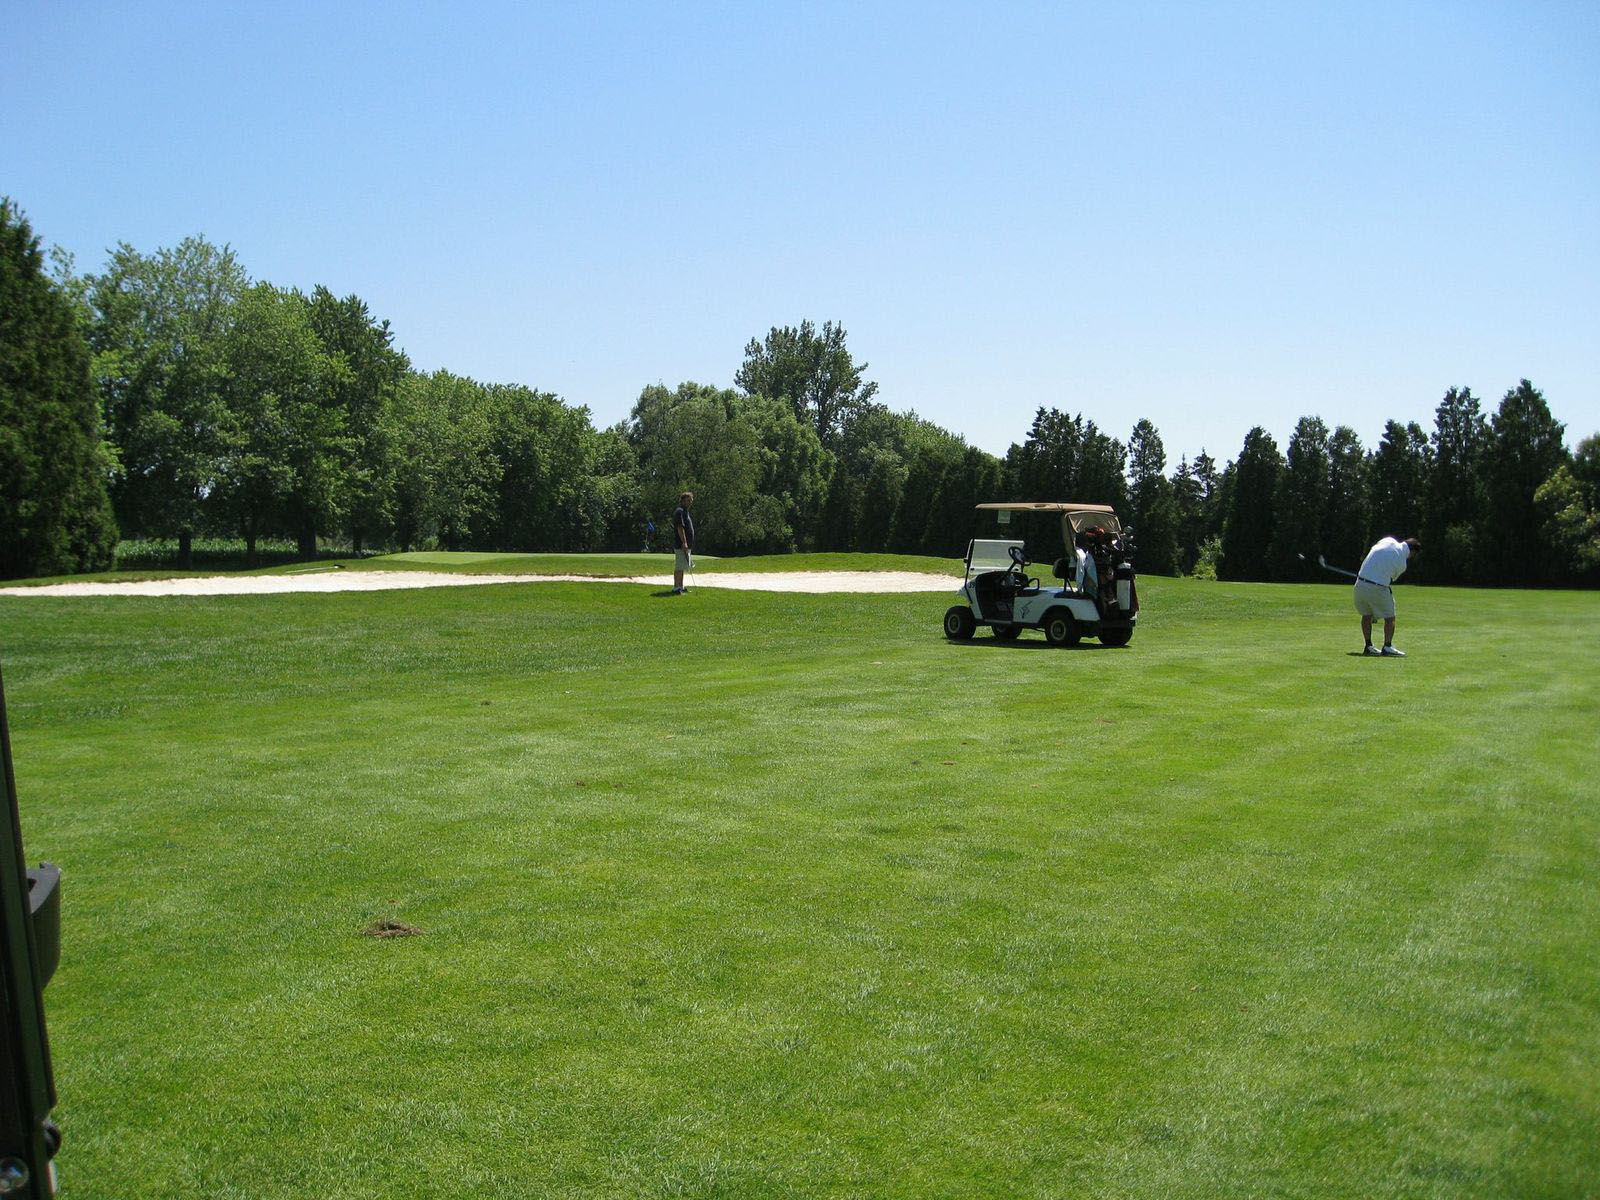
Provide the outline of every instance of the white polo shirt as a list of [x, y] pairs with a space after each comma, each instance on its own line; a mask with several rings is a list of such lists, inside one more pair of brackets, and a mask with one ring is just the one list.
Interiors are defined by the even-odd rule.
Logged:
[[1410, 548], [1406, 543], [1386, 536], [1371, 548], [1358, 573], [1362, 580], [1372, 583], [1387, 586], [1405, 572], [1408, 564]]

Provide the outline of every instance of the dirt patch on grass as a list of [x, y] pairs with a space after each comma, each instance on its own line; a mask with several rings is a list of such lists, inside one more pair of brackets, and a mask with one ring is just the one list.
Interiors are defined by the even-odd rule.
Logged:
[[376, 938], [393, 938], [417, 936], [423, 932], [420, 928], [395, 920], [385, 919], [376, 921], [362, 931], [365, 936]]

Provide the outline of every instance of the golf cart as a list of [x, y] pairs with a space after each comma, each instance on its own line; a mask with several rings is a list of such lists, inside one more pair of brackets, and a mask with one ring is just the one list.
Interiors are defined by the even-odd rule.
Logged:
[[1110, 506], [1056, 502], [980, 503], [977, 510], [996, 513], [1001, 526], [1010, 526], [1013, 514], [1059, 515], [1064, 555], [1054, 561], [1052, 574], [1061, 585], [1047, 588], [1027, 572], [1031, 563], [1024, 538], [972, 539], [968, 547], [961, 603], [949, 608], [944, 619], [944, 632], [952, 641], [969, 639], [980, 624], [990, 627], [996, 640], [1014, 641], [1024, 629], [1041, 629], [1050, 645], [1073, 645], [1085, 637], [1097, 637], [1104, 646], [1124, 646], [1131, 640], [1139, 606], [1133, 569], [1118, 516]]

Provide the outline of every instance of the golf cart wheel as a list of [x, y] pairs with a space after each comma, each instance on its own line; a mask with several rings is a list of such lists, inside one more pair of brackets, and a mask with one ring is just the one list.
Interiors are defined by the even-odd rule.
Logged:
[[952, 640], [966, 640], [972, 638], [976, 625], [975, 620], [969, 608], [962, 606], [953, 606], [946, 613], [944, 619], [944, 630], [947, 637]]
[[994, 640], [1005, 642], [1015, 641], [1020, 635], [1021, 627], [1017, 625], [996, 625], [991, 628]]
[[1070, 612], [1064, 609], [1055, 609], [1047, 614], [1043, 627], [1047, 642], [1054, 646], [1066, 646], [1075, 645], [1080, 639], [1081, 635], [1078, 624]]
[[1120, 628], [1102, 629], [1098, 636], [1101, 643], [1108, 647], [1122, 647], [1128, 644], [1133, 634], [1132, 626]]

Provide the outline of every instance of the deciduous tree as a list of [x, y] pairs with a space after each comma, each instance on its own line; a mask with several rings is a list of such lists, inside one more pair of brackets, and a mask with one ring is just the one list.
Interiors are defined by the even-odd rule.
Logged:
[[740, 398], [736, 393], [688, 382], [670, 392], [659, 384], [644, 389], [627, 423], [627, 435], [639, 458], [642, 499], [661, 525], [673, 510], [680, 490], [696, 493], [695, 517], [697, 540], [704, 550], [724, 552], [758, 546], [786, 536], [782, 501], [761, 494], [762, 450], [756, 425], [740, 415]]
[[1600, 434], [1584, 439], [1571, 462], [1562, 464], [1536, 492], [1534, 499], [1543, 521], [1542, 534], [1555, 559], [1554, 578], [1560, 582], [1590, 585], [1600, 581]]
[[811, 321], [802, 321], [799, 327], [772, 327], [764, 339], [751, 339], [745, 350], [745, 360], [735, 374], [735, 385], [746, 394], [758, 394], [789, 403], [797, 419], [813, 427], [822, 446], [832, 449], [851, 415], [872, 400], [878, 385], [863, 378], [869, 364], [855, 362], [846, 346], [846, 332], [841, 323], [825, 322], [820, 334]]
[[340, 390], [349, 384], [349, 369], [343, 356], [329, 353], [310, 325], [310, 305], [305, 295], [258, 282], [238, 299], [225, 342], [226, 453], [217, 484], [218, 499], [232, 511], [253, 557], [256, 538], [270, 526], [291, 532], [303, 557], [315, 555], [318, 536], [334, 532], [345, 515], [354, 448], [346, 434], [346, 413], [340, 403]]
[[347, 473], [347, 522], [353, 550], [359, 554], [368, 538], [388, 527], [388, 497], [385, 482], [382, 414], [410, 367], [405, 354], [396, 348], [388, 321], [375, 320], [364, 301], [354, 294], [340, 298], [320, 284], [313, 291], [308, 304], [308, 321], [326, 353], [342, 359], [346, 370], [342, 382], [336, 385], [335, 402], [344, 414], [344, 436], [351, 453]]
[[88, 278], [88, 302], [93, 311], [91, 350], [108, 433], [121, 458], [122, 469], [112, 488], [112, 498], [123, 529], [135, 533], [178, 538], [181, 561], [188, 562], [192, 536], [205, 527], [227, 446], [228, 410], [222, 393], [227, 371], [225, 347], [236, 305], [249, 280], [231, 250], [193, 236], [174, 247], [145, 256], [123, 242], [113, 251], [105, 273]]

